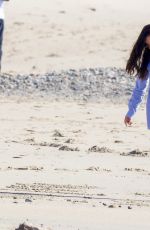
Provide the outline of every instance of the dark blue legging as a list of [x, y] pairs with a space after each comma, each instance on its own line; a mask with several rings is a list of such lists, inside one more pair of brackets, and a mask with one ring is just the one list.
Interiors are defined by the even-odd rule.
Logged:
[[3, 38], [4, 24], [4, 20], [2, 19], [0, 19], [0, 69], [1, 71], [1, 67], [2, 53], [3, 53], [2, 50]]

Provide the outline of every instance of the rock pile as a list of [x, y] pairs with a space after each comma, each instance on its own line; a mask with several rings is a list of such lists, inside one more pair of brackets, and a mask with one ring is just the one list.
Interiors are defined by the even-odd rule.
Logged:
[[47, 96], [53, 98], [63, 98], [76, 100], [80, 99], [83, 100], [93, 100], [99, 101], [103, 98], [111, 100], [122, 100], [122, 96], [128, 98], [132, 91], [135, 81], [135, 77], [131, 77], [126, 73], [124, 69], [113, 67], [109, 67], [105, 68], [104, 67], [100, 68], [96, 68], [82, 69], [77, 70], [71, 69], [66, 71], [56, 72], [50, 72], [43, 75], [32, 75], [34, 74], [26, 75], [21, 75], [19, 74], [15, 76], [10, 74], [0, 74], [0, 95], [9, 96], [13, 95], [24, 96], [38, 96], [42, 97]]

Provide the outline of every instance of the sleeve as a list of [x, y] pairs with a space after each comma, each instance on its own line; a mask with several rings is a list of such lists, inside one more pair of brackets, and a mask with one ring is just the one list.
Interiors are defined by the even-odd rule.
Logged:
[[136, 112], [140, 104], [143, 100], [147, 87], [149, 80], [148, 74], [147, 77], [144, 79], [140, 79], [142, 78], [137, 77], [134, 88], [133, 89], [132, 95], [131, 96], [128, 102], [128, 113], [127, 111], [126, 116], [130, 117], [131, 118]]

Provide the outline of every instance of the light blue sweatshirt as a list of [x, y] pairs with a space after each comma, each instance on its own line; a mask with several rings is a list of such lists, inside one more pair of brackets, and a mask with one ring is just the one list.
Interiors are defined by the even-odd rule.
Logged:
[[143, 80], [141, 79], [137, 76], [133, 90], [132, 94], [128, 102], [128, 111], [125, 115], [131, 118], [136, 112], [139, 107], [140, 104], [143, 100], [144, 96], [146, 92], [147, 86], [149, 86], [148, 94], [146, 104], [146, 111], [147, 125], [147, 129], [150, 129], [150, 61], [147, 67], [148, 71], [148, 73], [145, 79]]

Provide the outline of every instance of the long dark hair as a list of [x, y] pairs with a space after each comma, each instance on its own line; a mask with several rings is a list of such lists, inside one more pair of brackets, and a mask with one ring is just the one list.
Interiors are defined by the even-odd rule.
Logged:
[[138, 73], [139, 78], [140, 78], [144, 79], [146, 76], [148, 72], [147, 67], [148, 63], [150, 60], [150, 49], [145, 42], [146, 36], [149, 35], [150, 35], [150, 24], [144, 26], [135, 43], [133, 46], [131, 53], [126, 65], [126, 70], [130, 75], [135, 73], [135, 70], [137, 75]]

